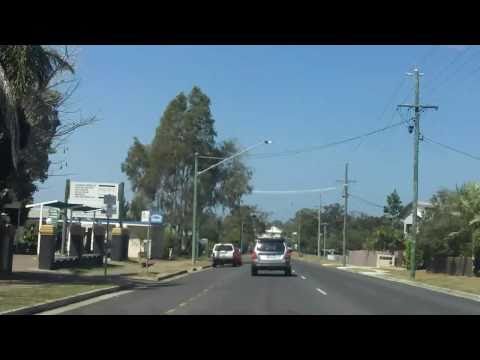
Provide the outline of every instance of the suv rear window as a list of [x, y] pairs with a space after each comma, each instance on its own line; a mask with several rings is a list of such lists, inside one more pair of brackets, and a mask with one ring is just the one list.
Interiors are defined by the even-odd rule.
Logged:
[[218, 245], [215, 247], [215, 251], [233, 251], [233, 247], [230, 245]]
[[267, 241], [259, 241], [257, 246], [257, 250], [259, 251], [272, 252], [280, 252], [284, 253], [285, 249], [284, 241], [278, 240], [269, 240]]

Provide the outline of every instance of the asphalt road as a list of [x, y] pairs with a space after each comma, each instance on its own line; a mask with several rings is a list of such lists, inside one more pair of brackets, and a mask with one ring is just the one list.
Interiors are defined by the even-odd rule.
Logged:
[[99, 314], [190, 315], [257, 314], [261, 315], [268, 314], [290, 315], [355, 314], [369, 315], [378, 314], [480, 314], [480, 302], [477, 302], [407, 285], [396, 283], [308, 263], [297, 261], [293, 264], [294, 273], [292, 277], [285, 277], [282, 273], [269, 272], [261, 273], [256, 277], [250, 276], [250, 264], [245, 264], [241, 267], [233, 268], [229, 266], [206, 270], [169, 281], [155, 286], [138, 289], [94, 303], [79, 304], [54, 311], [54, 313], [66, 315]]

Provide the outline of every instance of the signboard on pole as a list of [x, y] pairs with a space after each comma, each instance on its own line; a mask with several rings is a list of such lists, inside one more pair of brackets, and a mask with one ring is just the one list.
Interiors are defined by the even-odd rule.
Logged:
[[145, 223], [149, 223], [150, 219], [150, 211], [146, 210], [145, 210], [141, 212], [141, 222]]
[[150, 223], [153, 224], [161, 224], [163, 219], [161, 215], [159, 214], [155, 214], [155, 213], [150, 215]]
[[[111, 219], [118, 220], [119, 218], [119, 184], [113, 183], [78, 182], [72, 180], [70, 183], [68, 202], [80, 204], [96, 208], [106, 208], [104, 200], [105, 195], [111, 195], [115, 197], [115, 202], [111, 206]], [[76, 218], [93, 218], [93, 213], [91, 212], [74, 211], [74, 209], [72, 216]], [[106, 219], [107, 214], [98, 212], [95, 218]]]

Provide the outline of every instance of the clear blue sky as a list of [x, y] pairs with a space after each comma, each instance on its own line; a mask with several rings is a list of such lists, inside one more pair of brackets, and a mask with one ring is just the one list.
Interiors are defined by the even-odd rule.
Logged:
[[[439, 105], [439, 112], [429, 111], [423, 114], [421, 127], [426, 136], [480, 156], [478, 137], [480, 126], [478, 111], [480, 54], [477, 47], [451, 46], [434, 47], [428, 46], [82, 46], [76, 72], [82, 83], [71, 101], [84, 115], [95, 114], [102, 120], [91, 128], [82, 128], [70, 138], [67, 153], [56, 156], [52, 160], [65, 159], [69, 162], [66, 171], [52, 168], [52, 172], [76, 173], [72, 180], [85, 181], [126, 182], [127, 200], [131, 198], [130, 184], [119, 168], [135, 135], [144, 143], [151, 140], [167, 103], [181, 91], [188, 92], [196, 84], [210, 97], [219, 139], [235, 138], [245, 147], [269, 137], [274, 144], [256, 149], [253, 153], [275, 152], [328, 143], [367, 132], [400, 120], [399, 114], [392, 118], [395, 106], [407, 97], [410, 103], [413, 98], [413, 79], [404, 75], [417, 63], [425, 74], [422, 78], [422, 102]], [[405, 204], [412, 199], [412, 137], [403, 125], [366, 139], [360, 145], [358, 141], [324, 150], [289, 156], [266, 159], [245, 159], [254, 170], [253, 185], [258, 190], [284, 190], [307, 189], [337, 186], [336, 180], [343, 178], [345, 161], [350, 162], [350, 177], [358, 182], [351, 185], [351, 193], [380, 204], [384, 204], [386, 195], [396, 188]], [[478, 179], [479, 162], [425, 142], [421, 144], [420, 167], [420, 200], [426, 200], [441, 187], [453, 188], [465, 181]], [[275, 218], [285, 220], [299, 208], [317, 206], [318, 195], [304, 195], [252, 195], [245, 199], [247, 203], [257, 204]], [[39, 201], [63, 198], [65, 177], [51, 177], [34, 198]], [[351, 198], [350, 209], [380, 215], [381, 210]], [[338, 190], [324, 195], [325, 203], [341, 201], [340, 186]], [[392, 94], [400, 84], [399, 91], [392, 100]], [[385, 116], [380, 116], [387, 105]]]

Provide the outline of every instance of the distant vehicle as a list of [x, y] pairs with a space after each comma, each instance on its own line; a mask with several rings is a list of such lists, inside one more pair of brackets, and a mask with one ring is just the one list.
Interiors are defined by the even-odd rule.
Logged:
[[252, 276], [256, 276], [260, 270], [280, 270], [285, 272], [285, 276], [291, 276], [291, 251], [288, 247], [285, 239], [272, 238], [268, 239], [264, 238], [262, 239], [258, 239], [252, 253], [251, 274]]
[[234, 267], [241, 265], [241, 256], [238, 250], [234, 246], [233, 244], [227, 244], [215, 244], [212, 251], [212, 266], [215, 267], [219, 265], [230, 264]]

